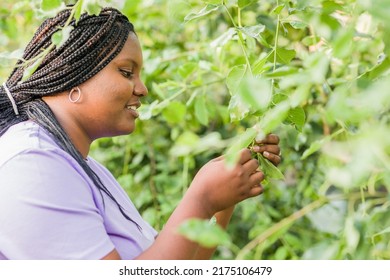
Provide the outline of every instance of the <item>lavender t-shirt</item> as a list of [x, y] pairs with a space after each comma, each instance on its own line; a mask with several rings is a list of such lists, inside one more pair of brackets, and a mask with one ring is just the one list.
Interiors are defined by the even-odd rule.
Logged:
[[142, 218], [127, 195], [108, 170], [89, 156], [87, 162], [127, 213], [141, 228], [126, 219], [120, 212], [117, 205], [105, 194], [97, 189], [78, 163], [68, 154], [62, 150], [58, 146], [46, 132], [35, 123], [28, 121], [12, 126], [0, 139], [0, 259], [100, 259], [116, 248], [122, 259], [133, 259], [152, 244], [157, 233]]

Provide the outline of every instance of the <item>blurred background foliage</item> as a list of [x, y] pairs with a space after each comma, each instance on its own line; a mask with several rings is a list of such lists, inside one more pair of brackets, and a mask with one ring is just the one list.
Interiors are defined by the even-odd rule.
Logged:
[[[389, 67], [390, 43], [389, 0], [342, 0], [336, 1], [310, 0], [225, 0], [127, 0], [82, 0], [82, 9], [93, 13], [106, 4], [119, 8], [134, 24], [144, 51], [144, 80], [150, 93], [143, 101], [142, 116], [133, 135], [98, 140], [94, 143], [91, 154], [111, 170], [145, 218], [157, 229], [161, 229], [186, 190], [196, 171], [208, 160], [223, 153], [251, 129], [259, 137], [272, 131], [280, 136], [283, 160], [279, 167], [284, 175], [283, 179], [266, 178], [264, 195], [243, 202], [237, 206], [228, 230], [229, 240], [223, 239], [214, 257], [219, 259], [390, 259], [390, 227], [389, 198], [390, 182]], [[40, 21], [64, 6], [61, 0], [34, 0], [24, 1], [2, 0], [0, 10], [0, 82], [5, 81]], [[210, 239], [221, 231], [209, 230], [202, 238]], [[183, 231], [201, 230], [201, 225], [194, 224]]]

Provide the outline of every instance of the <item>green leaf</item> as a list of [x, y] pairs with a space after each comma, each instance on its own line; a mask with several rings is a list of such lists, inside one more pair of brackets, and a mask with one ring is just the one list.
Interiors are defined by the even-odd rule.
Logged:
[[261, 24], [257, 24], [259, 25], [252, 26], [248, 26], [240, 28], [241, 31], [247, 35], [256, 39], [258, 38], [261, 33], [265, 31], [265, 25]]
[[168, 21], [173, 21], [173, 23], [181, 23], [185, 17], [191, 9], [191, 6], [189, 2], [185, 0], [170, 0], [168, 1], [167, 2], [167, 13], [166, 17]]
[[17, 49], [17, 50], [10, 52], [0, 52], [0, 59], [5, 59], [9, 60], [20, 59], [23, 57], [23, 49]]
[[290, 103], [291, 107], [295, 107], [299, 106], [307, 100], [310, 95], [310, 91], [311, 85], [308, 83], [304, 83], [306, 84], [301, 84], [290, 97]]
[[304, 67], [309, 70], [308, 71], [307, 75], [308, 74], [306, 79], [315, 83], [323, 83], [325, 80], [328, 72], [330, 61], [328, 57], [324, 52], [320, 51], [317, 52], [309, 55], [304, 59]]
[[194, 133], [189, 131], [186, 131], [178, 137], [176, 141], [176, 144], [191, 146], [195, 146], [199, 141], [200, 140], [199, 136]]
[[206, 107], [205, 98], [204, 96], [200, 96], [195, 99], [195, 115], [199, 122], [203, 125], [208, 125], [209, 119], [209, 115], [208, 111]]
[[229, 102], [228, 108], [230, 119], [232, 122], [244, 119], [250, 112], [250, 106], [243, 102], [242, 98], [237, 94], [232, 96]]
[[102, 7], [99, 2], [99, 0], [84, 0], [84, 7], [83, 7], [89, 15], [99, 15], [100, 11], [101, 11]]
[[274, 107], [266, 112], [263, 116], [261, 120], [260, 119], [259, 127], [263, 134], [266, 135], [271, 132], [277, 127], [287, 118], [290, 107], [289, 102], [285, 101], [278, 104]]
[[257, 132], [254, 128], [248, 128], [244, 133], [236, 136], [233, 140], [233, 145], [227, 149], [226, 153], [225, 154], [226, 162], [228, 167], [233, 167], [237, 162], [239, 158], [239, 152], [250, 145], [256, 136]]
[[152, 84], [152, 88], [153, 94], [154, 92], [157, 96], [163, 100], [167, 98], [166, 94], [161, 87], [161, 85], [157, 83], [153, 82]]
[[183, 156], [192, 155], [194, 151], [195, 147], [197, 147], [198, 146], [200, 141], [200, 137], [196, 134], [190, 131], [185, 131], [177, 138], [170, 152], [171, 155], [177, 157], [179, 156]]
[[274, 71], [270, 73], [265, 74], [264, 76], [268, 78], [274, 78], [272, 79], [278, 78], [282, 78], [289, 75], [294, 74], [298, 72], [298, 69], [294, 67], [290, 66], [284, 66], [279, 68], [278, 68]]
[[208, 5], [203, 8], [198, 12], [192, 12], [185, 17], [185, 22], [187, 22], [204, 16], [211, 13], [211, 12], [216, 11], [219, 7], [219, 5], [208, 4]]
[[373, 67], [369, 70], [363, 75], [362, 75], [361, 79], [365, 79], [374, 80], [382, 75], [382, 74], [387, 73], [390, 68], [390, 59], [386, 56], [381, 62]]
[[352, 254], [354, 253], [357, 247], [361, 237], [359, 231], [355, 226], [353, 217], [348, 217], [345, 222], [345, 227], [344, 232], [347, 246], [347, 250]]
[[243, 9], [244, 8], [258, 1], [256, 0], [238, 0], [238, 4], [239, 8]]
[[222, 5], [222, 0], [202, 0], [205, 4], [220, 5]]
[[385, 234], [390, 233], [390, 227], [388, 227], [383, 230], [373, 235], [373, 237]]
[[333, 43], [333, 55], [338, 58], [344, 58], [351, 54], [352, 47], [353, 45], [354, 29], [341, 29], [340, 32]]
[[329, 13], [330, 14], [337, 10], [342, 10], [342, 6], [334, 1], [324, 1], [322, 4], [323, 10], [325, 13]]
[[269, 52], [271, 53], [266, 54], [262, 54], [258, 60], [253, 64], [252, 69], [253, 75], [259, 75], [268, 70], [270, 68], [266, 66], [265, 67], [267, 60], [273, 55], [273, 51]]
[[42, 0], [41, 3], [42, 10], [47, 11], [53, 10], [61, 6], [62, 2], [61, 0]]
[[223, 46], [233, 38], [237, 33], [235, 28], [230, 28], [225, 32], [223, 33], [209, 44], [213, 48], [219, 47]]
[[58, 50], [66, 41], [69, 37], [72, 30], [73, 30], [73, 26], [65, 26], [63, 29], [59, 30], [52, 35], [52, 41], [56, 46]]
[[[331, 202], [331, 204], [327, 204], [307, 214], [307, 216], [313, 225], [316, 229], [322, 232], [330, 233], [336, 235], [340, 233], [343, 228], [345, 221], [345, 202], [341, 201], [342, 202]], [[330, 216], [333, 219], [329, 219]]]
[[245, 75], [247, 67], [246, 65], [237, 65], [232, 68], [228, 74], [226, 80], [226, 84], [229, 90], [231, 95], [235, 95], [238, 91], [239, 86], [241, 82]]
[[232, 96], [228, 106], [232, 121], [243, 119], [248, 113], [266, 109], [268, 106], [272, 98], [272, 93], [270, 81], [260, 77], [246, 76], [246, 65], [240, 65], [232, 68], [227, 77], [226, 82], [229, 91]]
[[214, 225], [209, 222], [210, 221], [198, 219], [189, 219], [180, 225], [178, 229], [178, 233], [190, 240], [196, 242], [202, 246], [208, 248], [217, 247], [215, 246], [223, 245], [227, 246], [231, 243], [229, 235], [217, 224]]
[[267, 159], [262, 156], [263, 155], [258, 155], [258, 160], [262, 170], [265, 176], [265, 179], [270, 179], [283, 180], [284, 178], [284, 176], [282, 172], [274, 165]]
[[144, 104], [140, 107], [139, 111], [141, 120], [147, 120], [149, 119], [157, 113], [160, 111], [158, 110], [157, 112], [157, 106], [160, 104], [158, 100], [156, 100], [151, 103], [152, 104]]
[[331, 242], [330, 240], [326, 240], [319, 243], [307, 249], [305, 247], [305, 251], [302, 257], [302, 259], [307, 260], [325, 260], [334, 259], [336, 256], [339, 249], [339, 244], [336, 242]]
[[85, 0], [78, 0], [73, 8], [75, 11], [74, 17], [75, 17], [77, 23], [80, 18], [83, 11], [84, 1]]
[[318, 44], [321, 40], [321, 38], [317, 36], [313, 35], [309, 35], [311, 36], [308, 36], [302, 39], [302, 43], [307, 46], [312, 46]]
[[184, 78], [186, 78], [194, 72], [198, 67], [198, 63], [190, 62], [189, 63], [185, 63], [185, 64], [180, 66], [178, 70], [178, 73]]
[[304, 152], [302, 156], [301, 155], [301, 160], [303, 160], [305, 159], [316, 152], [321, 149], [323, 145], [331, 139], [330, 135], [321, 139], [311, 143], [310, 147], [306, 150]]
[[260, 77], [246, 77], [239, 83], [239, 92], [237, 93], [240, 97], [249, 107], [252, 112], [265, 109], [268, 107], [272, 98], [272, 90], [270, 81]]
[[297, 108], [291, 108], [288, 113], [288, 115], [286, 121], [291, 124], [295, 126], [298, 131], [302, 132], [302, 129], [305, 123], [306, 115], [304, 110], [300, 107], [295, 107]]
[[[285, 64], [289, 64], [294, 57], [295, 59], [296, 53], [296, 51], [294, 50], [290, 50], [283, 48], [277, 48], [276, 52], [277, 62], [280, 63]], [[272, 58], [273, 60], [273, 57]]]
[[289, 24], [295, 29], [304, 29], [309, 25], [301, 21], [290, 21]]
[[272, 90], [270, 81], [259, 77], [246, 76], [239, 82], [237, 91], [232, 97], [229, 103], [229, 110], [232, 121], [238, 120], [242, 120], [249, 113], [259, 112], [265, 110], [269, 105], [271, 101], [272, 97]]
[[42, 55], [41, 57], [35, 60], [33, 64], [24, 69], [23, 76], [21, 81], [23, 82], [30, 78], [40, 65], [43, 60], [45, 56], [46, 55]]
[[186, 112], [186, 106], [182, 103], [178, 101], [172, 101], [168, 106], [164, 108], [162, 114], [167, 121], [172, 124], [176, 124], [182, 122], [183, 122]]
[[271, 12], [271, 14], [274, 14], [279, 15], [285, 6], [285, 4], [283, 4], [276, 6]]

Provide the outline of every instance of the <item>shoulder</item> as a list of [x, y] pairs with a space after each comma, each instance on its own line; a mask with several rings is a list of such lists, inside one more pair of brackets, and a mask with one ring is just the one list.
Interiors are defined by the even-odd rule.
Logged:
[[51, 152], [59, 154], [63, 153], [65, 154], [49, 135], [45, 130], [35, 123], [31, 121], [25, 121], [27, 122], [22, 122], [11, 127], [0, 138], [0, 167], [12, 158], [16, 157], [21, 154], [28, 153], [31, 151], [37, 150]]
[[27, 121], [16, 125], [10, 128], [0, 139], [0, 176], [2, 179], [2, 188], [0, 188], [0, 192], [13, 188], [18, 189], [22, 185], [26, 190], [30, 187], [51, 188], [51, 190], [61, 190], [61, 185], [69, 189], [75, 186], [83, 185], [89, 188], [90, 180], [76, 160], [58, 146], [46, 131], [33, 122]]

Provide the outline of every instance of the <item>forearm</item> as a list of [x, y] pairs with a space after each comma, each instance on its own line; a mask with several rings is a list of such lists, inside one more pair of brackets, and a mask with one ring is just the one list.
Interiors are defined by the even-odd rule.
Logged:
[[[219, 224], [222, 228], [226, 229], [229, 223], [233, 213], [235, 207], [233, 206], [229, 208], [219, 212], [215, 214], [216, 219], [218, 226]], [[211, 248], [199, 247], [199, 248], [195, 256], [195, 259], [202, 260], [210, 259], [214, 253], [216, 249], [217, 248]]]

